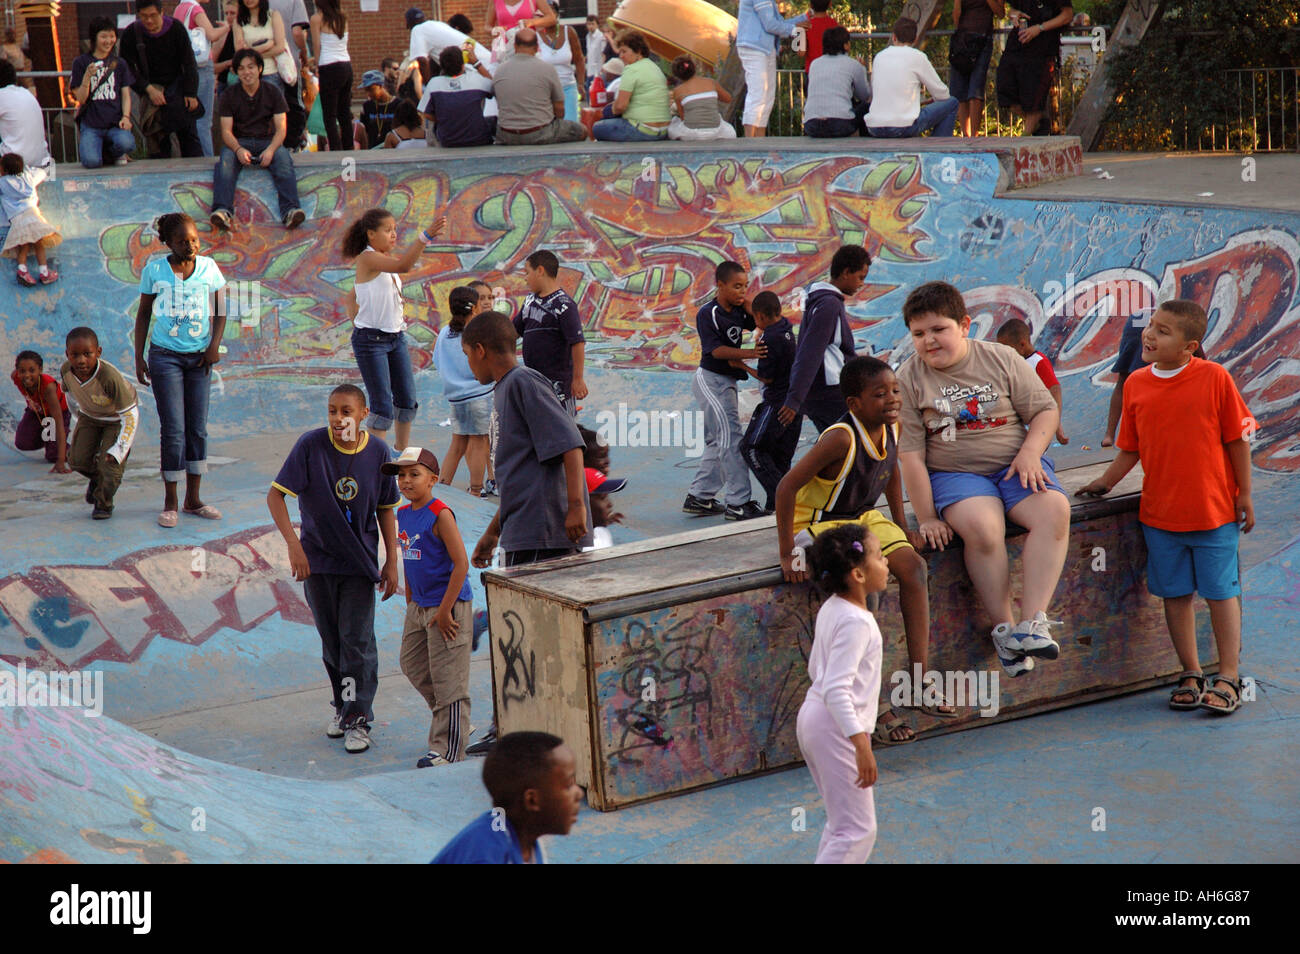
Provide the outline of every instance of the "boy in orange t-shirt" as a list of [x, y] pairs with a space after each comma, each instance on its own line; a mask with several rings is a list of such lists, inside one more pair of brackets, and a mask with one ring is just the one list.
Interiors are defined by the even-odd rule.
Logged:
[[[1229, 373], [1219, 365], [1194, 356], [1207, 329], [1206, 311], [1192, 301], [1172, 300], [1161, 305], [1142, 334], [1142, 356], [1147, 366], [1131, 374], [1124, 385], [1121, 424], [1116, 444], [1120, 452], [1103, 475], [1076, 494], [1103, 496], [1140, 461], [1145, 472], [1139, 518], [1148, 549], [1148, 589], [1163, 599], [1170, 636], [1184, 669], [1170, 699], [1170, 707], [1179, 710], [1206, 709], [1221, 716], [1234, 712], [1240, 703], [1241, 590], [1238, 575], [1238, 534], [1254, 527], [1249, 440], [1257, 427]], [[1220, 672], [1207, 685], [1197, 655], [1193, 597], [1198, 591], [1208, 604], [1220, 662]]]

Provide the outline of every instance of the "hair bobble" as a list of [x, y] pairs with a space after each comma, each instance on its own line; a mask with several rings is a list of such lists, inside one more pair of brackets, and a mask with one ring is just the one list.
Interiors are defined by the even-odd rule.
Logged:
[[854, 551], [861, 554], [865, 552], [863, 545], [861, 541], [856, 540], [852, 542], [851, 547]]
[[823, 581], [830, 580], [831, 575], [829, 570], [823, 570], [820, 575], [820, 579]]

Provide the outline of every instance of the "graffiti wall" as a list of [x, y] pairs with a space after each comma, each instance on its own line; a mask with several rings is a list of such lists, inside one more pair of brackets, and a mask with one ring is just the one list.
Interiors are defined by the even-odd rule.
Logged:
[[[407, 278], [404, 294], [422, 396], [438, 392], [430, 356], [451, 287], [481, 277], [514, 302], [525, 294], [520, 263], [535, 248], [550, 247], [562, 260], [561, 281], [578, 302], [588, 332], [588, 361], [597, 368], [654, 372], [688, 371], [699, 358], [692, 316], [711, 293], [714, 267], [727, 258], [749, 266], [756, 289], [774, 290], [797, 322], [806, 285], [824, 276], [838, 243], [862, 242], [875, 258], [865, 290], [849, 308], [860, 346], [902, 358], [908, 347], [899, 312], [905, 293], [921, 281], [946, 278], [966, 292], [979, 335], [990, 336], [1006, 317], [1023, 317], [1036, 330], [1036, 345], [1054, 359], [1068, 393], [1089, 405], [1110, 385], [1108, 365], [1128, 313], [1174, 293], [1200, 301], [1211, 313], [1208, 350], [1232, 371], [1262, 425], [1256, 463], [1286, 473], [1300, 466], [1299, 420], [1283, 413], [1298, 381], [1300, 218], [1272, 212], [993, 198], [999, 162], [981, 155], [843, 155], [787, 153], [749, 158], [710, 153], [596, 156], [500, 158], [487, 170], [479, 159], [303, 166], [300, 187], [310, 219], [288, 234], [276, 222], [269, 180], [243, 177], [234, 235], [214, 238], [207, 230], [211, 182], [175, 180], [164, 174], [62, 179], [52, 184], [42, 206], [68, 239], [60, 250], [66, 282], [0, 300], [9, 337], [0, 350], [36, 347], [55, 359], [67, 329], [83, 322], [99, 329], [109, 358], [130, 367], [130, 336], [143, 264], [163, 249], [149, 230], [154, 215], [180, 207], [195, 217], [242, 310], [230, 327], [212, 414], [218, 434], [249, 423], [295, 430], [316, 419], [314, 385], [357, 377], [341, 302], [353, 276], [338, 247], [348, 222], [369, 206], [388, 208], [407, 237], [445, 210], [450, 226]], [[2, 406], [10, 419], [20, 409], [15, 393]]]

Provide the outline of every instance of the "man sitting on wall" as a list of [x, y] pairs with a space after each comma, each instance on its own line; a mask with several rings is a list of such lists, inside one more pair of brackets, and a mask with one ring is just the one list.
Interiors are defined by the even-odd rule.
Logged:
[[212, 225], [225, 232], [231, 230], [236, 182], [242, 169], [255, 164], [269, 171], [277, 191], [281, 218], [286, 229], [294, 229], [304, 221], [305, 213], [300, 209], [295, 170], [289, 150], [284, 147], [287, 130], [287, 102], [278, 89], [261, 81], [264, 57], [249, 48], [235, 52], [232, 66], [240, 82], [224, 91], [221, 98], [221, 135], [224, 146], [214, 172]]
[[515, 36], [514, 56], [498, 67], [492, 85], [499, 109], [496, 143], [511, 145], [536, 145], [580, 141], [587, 138], [587, 130], [582, 124], [563, 119], [565, 109], [564, 94], [555, 66], [538, 59], [538, 35], [532, 28], [521, 28]]
[[[893, 26], [890, 46], [875, 56], [872, 65], [871, 89], [873, 98], [865, 120], [868, 133], [873, 137], [892, 138], [918, 137], [927, 131], [936, 137], [952, 137], [959, 101], [950, 96], [947, 87], [938, 76], [926, 55], [914, 47], [918, 32], [916, 20], [900, 17]], [[923, 87], [935, 101], [923, 107], [920, 103]]]

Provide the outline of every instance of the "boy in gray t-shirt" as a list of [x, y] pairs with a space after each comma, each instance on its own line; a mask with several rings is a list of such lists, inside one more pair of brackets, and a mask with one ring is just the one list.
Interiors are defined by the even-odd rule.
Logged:
[[[592, 521], [583, 465], [584, 440], [546, 376], [516, 362], [516, 331], [510, 319], [491, 310], [475, 317], [462, 331], [461, 344], [475, 378], [482, 384], [495, 382], [494, 399], [497, 433], [495, 467], [501, 506], [474, 549], [470, 562], [476, 567], [488, 568], [498, 547], [503, 553], [502, 566], [511, 567], [567, 556], [593, 544]], [[482, 739], [466, 748], [467, 755], [486, 754], [496, 742], [495, 720]]]
[[501, 507], [475, 548], [471, 561], [477, 567], [489, 566], [494, 550], [500, 545], [506, 567], [567, 555], [591, 544], [591, 520], [582, 460], [584, 440], [546, 377], [531, 369], [519, 366], [515, 357], [515, 328], [509, 319], [493, 311], [477, 316], [462, 332], [461, 343], [475, 377], [482, 383], [495, 382], [494, 401], [499, 433], [494, 461]]

